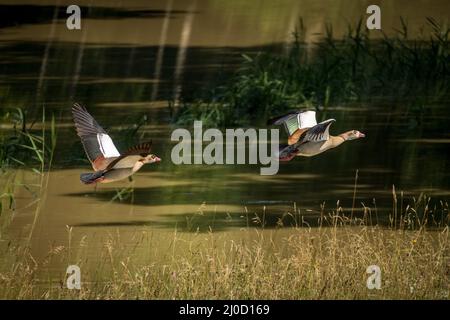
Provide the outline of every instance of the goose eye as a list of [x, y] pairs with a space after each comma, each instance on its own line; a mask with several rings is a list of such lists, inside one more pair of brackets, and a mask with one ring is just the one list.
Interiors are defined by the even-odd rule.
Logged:
[[357, 132], [356, 130], [355, 130], [353, 130], [353, 134], [355, 134], [356, 136]]

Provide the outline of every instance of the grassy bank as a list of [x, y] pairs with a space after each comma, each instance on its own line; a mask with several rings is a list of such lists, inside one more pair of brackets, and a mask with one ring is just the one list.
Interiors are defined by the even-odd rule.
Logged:
[[[377, 223], [377, 218], [366, 206], [361, 216], [340, 209], [323, 212], [314, 218], [307, 213], [287, 212], [276, 227], [267, 228], [262, 222], [265, 218], [256, 216], [250, 226], [219, 233], [210, 228], [208, 232], [199, 232], [195, 225], [195, 217], [171, 231], [167, 229], [147, 228], [124, 235], [115, 227], [108, 229], [103, 238], [87, 237], [84, 228], [67, 227], [67, 242], [49, 246], [45, 254], [38, 254], [26, 243], [6, 241], [0, 242], [0, 299], [304, 299], [450, 299], [450, 256], [448, 203], [441, 203], [441, 208], [431, 208], [429, 199], [417, 202], [418, 206], [404, 206], [397, 203], [394, 195], [393, 210], [389, 218], [390, 224], [384, 226]], [[75, 264], [81, 268], [81, 290], [68, 290], [67, 285], [66, 267]], [[382, 279], [381, 289], [368, 290], [366, 269], [373, 265], [380, 266]], [[125, 236], [132, 241], [121, 241]]]
[[[95, 254], [101, 258], [94, 266], [86, 254], [91, 239], [82, 238], [79, 243], [51, 248], [43, 262], [35, 260], [28, 249], [11, 246], [2, 249], [2, 268], [0, 274], [0, 298], [21, 299], [179, 299], [187, 298], [210, 299], [365, 299], [370, 298], [393, 299], [449, 299], [449, 230], [429, 231], [422, 229], [413, 231], [391, 230], [375, 227], [340, 227], [336, 226], [316, 229], [300, 228], [291, 231], [246, 229], [234, 234], [234, 240], [222, 233], [192, 234], [178, 234], [174, 232], [165, 247], [154, 245], [165, 241], [157, 238], [157, 233], [147, 232], [136, 234], [136, 245], [133, 250], [120, 243], [120, 237], [112, 235]], [[81, 290], [68, 290], [66, 286], [65, 269], [70, 264], [77, 264], [81, 269]], [[371, 265], [379, 265], [382, 273], [382, 286], [380, 290], [369, 290], [366, 286], [368, 275], [365, 270]], [[134, 250], [141, 246], [145, 247], [145, 258]], [[56, 262], [60, 270], [49, 275]]]

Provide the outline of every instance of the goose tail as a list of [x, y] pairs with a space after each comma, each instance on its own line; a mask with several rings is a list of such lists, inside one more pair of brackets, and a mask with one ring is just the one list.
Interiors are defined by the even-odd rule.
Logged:
[[84, 173], [80, 174], [80, 180], [85, 184], [90, 184], [99, 182], [104, 179], [104, 172], [103, 170], [101, 171], [97, 171], [93, 173]]
[[281, 144], [277, 155], [280, 162], [287, 162], [293, 159], [296, 155], [298, 151], [298, 150], [295, 145], [289, 145], [283, 144], [282, 146]]

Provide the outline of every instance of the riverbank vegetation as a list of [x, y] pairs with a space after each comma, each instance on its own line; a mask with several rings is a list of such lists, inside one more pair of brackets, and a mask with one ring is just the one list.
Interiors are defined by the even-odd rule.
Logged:
[[[21, 108], [11, 110], [7, 110], [3, 115], [2, 123], [6, 124], [10, 129], [2, 130], [0, 137], [0, 180], [2, 187], [0, 190], [0, 240], [4, 230], [8, 225], [14, 215], [16, 207], [16, 196], [18, 192], [23, 191], [30, 197], [30, 201], [26, 206], [34, 209], [34, 216], [33, 221], [28, 238], [30, 240], [36, 223], [41, 210], [41, 206], [46, 197], [49, 174], [53, 161], [57, 138], [55, 120], [53, 114], [50, 120], [46, 120], [46, 113], [44, 107], [42, 110], [42, 118], [35, 122], [31, 122], [27, 121], [26, 114]], [[33, 172], [25, 182], [17, 173], [20, 170]]]
[[[132, 249], [120, 241], [120, 233], [111, 232], [98, 246], [98, 239], [86, 238], [81, 230], [67, 226], [67, 245], [50, 246], [45, 258], [35, 259], [30, 248], [14, 244], [1, 247], [3, 260], [0, 270], [0, 298], [7, 299], [367, 299], [449, 299], [449, 250], [448, 205], [444, 204], [442, 213], [446, 214], [443, 220], [431, 222], [431, 210], [425, 206], [416, 213], [413, 207], [398, 213], [399, 227], [385, 227], [378, 225], [370, 225], [370, 219], [352, 218], [337, 211], [326, 212], [326, 219], [319, 217], [317, 227], [312, 227], [302, 220], [296, 228], [267, 228], [252, 226], [225, 233], [212, 231], [206, 232], [191, 232], [148, 230], [136, 232], [133, 236], [136, 242]], [[68, 290], [66, 283], [65, 267], [75, 264], [81, 268], [81, 290]], [[366, 269], [373, 264], [381, 267], [381, 289], [368, 290]], [[94, 253], [100, 259], [93, 264], [90, 257]]]
[[200, 94], [199, 98], [181, 102], [181, 106], [175, 116], [175, 122], [182, 124], [191, 123], [193, 119], [200, 120], [210, 126], [255, 124], [264, 122], [269, 117], [290, 109], [307, 108], [316, 108], [326, 113], [327, 107], [357, 102], [367, 104], [376, 103], [389, 104], [393, 106], [402, 105], [404, 109], [414, 112], [423, 112], [432, 106], [450, 100], [450, 53], [449, 38], [450, 28], [430, 18], [426, 21], [432, 32], [424, 34], [413, 40], [409, 38], [407, 22], [401, 20], [402, 28], [392, 37], [384, 35], [379, 39], [369, 38], [370, 31], [363, 26], [361, 21], [354, 27], [349, 26], [346, 34], [340, 39], [334, 38], [332, 26], [326, 26], [326, 33], [320, 41], [312, 44], [305, 41], [306, 30], [301, 20], [293, 34], [293, 39], [286, 52], [279, 54], [261, 52], [255, 55], [244, 55], [241, 67], [233, 78], [227, 83]]

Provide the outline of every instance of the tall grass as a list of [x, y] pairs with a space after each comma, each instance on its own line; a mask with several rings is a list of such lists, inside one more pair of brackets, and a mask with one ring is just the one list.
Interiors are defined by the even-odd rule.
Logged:
[[353, 102], [362, 102], [367, 103], [383, 101], [392, 104], [401, 103], [410, 108], [421, 108], [430, 103], [441, 103], [449, 100], [450, 84], [450, 65], [449, 28], [429, 17], [426, 22], [431, 28], [431, 34], [423, 34], [415, 39], [409, 39], [407, 23], [401, 19], [402, 27], [393, 37], [384, 36], [381, 40], [373, 40], [369, 38], [369, 31], [363, 26], [361, 21], [354, 27], [349, 26], [347, 33], [340, 39], [335, 39], [331, 25], [326, 25], [326, 32], [322, 39], [312, 46], [305, 42], [306, 31], [301, 19], [293, 35], [293, 39], [287, 54], [260, 53], [253, 56], [243, 55], [242, 67], [230, 82], [214, 90], [204, 98], [184, 103], [174, 118], [179, 123], [185, 123], [200, 118], [208, 125], [246, 124], [261, 121], [272, 115], [294, 108], [316, 108], [321, 105], [325, 111], [328, 106]]
[[[132, 237], [132, 245], [123, 242], [119, 233], [110, 232], [99, 248], [97, 239], [79, 235], [75, 241], [76, 228], [68, 227], [68, 245], [50, 246], [47, 254], [39, 259], [33, 257], [29, 248], [15, 244], [2, 247], [3, 262], [0, 268], [0, 298], [19, 299], [370, 299], [450, 299], [448, 205], [444, 204], [442, 220], [429, 222], [426, 217], [431, 217], [433, 209], [422, 204], [408, 208], [398, 207], [394, 199], [394, 204], [400, 221], [416, 221], [410, 224], [404, 223], [384, 227], [373, 223], [368, 213], [362, 217], [345, 216], [340, 208], [324, 212], [318, 219], [316, 227], [311, 226], [300, 212], [287, 212], [285, 216], [298, 222], [293, 228], [283, 228], [283, 222], [277, 228], [267, 229], [260, 216], [260, 227], [249, 226], [227, 233], [210, 231], [198, 232], [193, 218], [186, 223], [195, 232], [181, 232], [176, 228], [172, 233], [152, 229], [136, 232]], [[81, 267], [81, 290], [67, 290], [65, 269], [73, 263]], [[369, 290], [366, 285], [368, 275], [365, 270], [372, 265], [379, 265], [382, 273], [382, 286], [380, 290]], [[91, 246], [94, 246], [96, 259], [92, 260]]]

